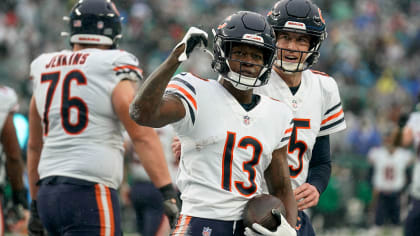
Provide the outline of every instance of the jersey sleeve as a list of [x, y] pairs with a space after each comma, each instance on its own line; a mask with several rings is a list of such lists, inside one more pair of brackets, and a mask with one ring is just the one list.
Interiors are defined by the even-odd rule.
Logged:
[[10, 112], [16, 112], [18, 109], [18, 99], [17, 95], [14, 90], [8, 87], [0, 87], [0, 102], [1, 100], [0, 109], [0, 134], [2, 130], [7, 117], [8, 116]]
[[44, 55], [45, 54], [42, 54], [36, 58], [31, 62], [30, 67], [29, 78], [31, 81], [33, 87], [32, 88], [33, 91], [36, 91], [40, 81], [39, 82], [40, 78], [38, 78], [37, 74], [39, 74], [38, 69], [39, 71], [41, 61]]
[[323, 108], [322, 119], [320, 129], [318, 136], [322, 136], [331, 134], [345, 129], [346, 125], [344, 117], [344, 114], [341, 101], [337, 84], [333, 78], [323, 76], [326, 78], [321, 78], [322, 85], [323, 101]]
[[138, 81], [143, 79], [143, 70], [139, 68], [139, 62], [137, 58], [133, 55], [132, 54], [125, 51], [119, 51], [118, 55], [112, 64], [114, 73], [115, 73], [116, 82], [118, 82], [124, 79], [128, 79], [134, 81]]
[[196, 87], [190, 77], [185, 76], [187, 75], [183, 73], [177, 75], [172, 78], [167, 87], [164, 94], [171, 94], [179, 97], [183, 104], [186, 112], [184, 118], [179, 121], [172, 124], [173, 127], [178, 131], [183, 131], [185, 132], [193, 128], [196, 121], [197, 113], [198, 109], [197, 100], [197, 94]]

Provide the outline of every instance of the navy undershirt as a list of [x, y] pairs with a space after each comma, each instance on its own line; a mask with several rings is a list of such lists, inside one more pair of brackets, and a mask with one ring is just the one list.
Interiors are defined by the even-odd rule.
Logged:
[[307, 179], [308, 183], [316, 187], [319, 193], [322, 194], [328, 186], [329, 179], [331, 174], [331, 161], [330, 144], [329, 135], [321, 136], [316, 139], [314, 147], [312, 152], [312, 156], [309, 165], [309, 171]]
[[253, 108], [259, 103], [260, 97], [259, 95], [255, 94], [253, 94], [251, 103], [247, 104], [241, 104], [242, 107], [247, 111], [249, 111]]
[[300, 82], [299, 85], [294, 87], [289, 87], [289, 88], [293, 95], [295, 95], [298, 90], [300, 86]]

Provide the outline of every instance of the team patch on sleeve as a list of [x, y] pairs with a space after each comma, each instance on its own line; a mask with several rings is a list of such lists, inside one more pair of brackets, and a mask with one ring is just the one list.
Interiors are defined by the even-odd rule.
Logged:
[[137, 80], [142, 80], [143, 76], [143, 70], [135, 66], [131, 65], [123, 65], [112, 68], [114, 69], [112, 70], [115, 71], [117, 77], [123, 79], [129, 78], [128, 79], [136, 81]]
[[191, 120], [193, 124], [195, 123], [195, 119], [197, 110], [196, 93], [196, 91], [193, 85], [187, 81], [178, 77], [176, 77], [171, 80], [166, 89], [166, 94], [173, 94], [177, 96], [183, 100], [188, 106], [188, 111], [191, 117]]
[[340, 126], [345, 125], [344, 114], [341, 103], [340, 101], [339, 103], [335, 105], [330, 108], [324, 113], [322, 123], [321, 121], [321, 126], [320, 131], [328, 130], [330, 129], [334, 129]]

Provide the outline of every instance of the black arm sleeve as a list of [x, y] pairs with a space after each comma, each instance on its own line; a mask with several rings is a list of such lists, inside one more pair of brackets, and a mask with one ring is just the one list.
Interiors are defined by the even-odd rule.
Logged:
[[310, 184], [316, 187], [319, 193], [322, 194], [327, 187], [331, 173], [331, 161], [330, 144], [329, 135], [325, 135], [327, 136], [322, 136], [317, 138], [315, 142], [314, 148], [312, 152], [312, 156], [309, 165], [309, 171], [307, 181]]

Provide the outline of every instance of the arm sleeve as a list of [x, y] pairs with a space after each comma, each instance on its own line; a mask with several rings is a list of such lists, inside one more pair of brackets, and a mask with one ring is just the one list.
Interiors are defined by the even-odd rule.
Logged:
[[120, 80], [128, 79], [134, 81], [139, 81], [143, 79], [143, 70], [139, 68], [139, 62], [137, 58], [133, 55], [132, 54], [125, 51], [120, 51], [115, 60], [113, 61], [112, 66], [117, 82], [122, 81]]
[[186, 132], [194, 127], [198, 111], [198, 95], [196, 90], [196, 86], [191, 78], [187, 76], [183, 72], [173, 77], [169, 83], [165, 91], [165, 94], [171, 94], [179, 97], [185, 108], [186, 114], [183, 119], [179, 121], [172, 124], [176, 131], [181, 133]]
[[321, 195], [328, 185], [329, 180], [331, 173], [331, 162], [330, 145], [329, 136], [327, 135], [325, 136], [317, 137], [312, 154], [312, 157], [309, 164], [309, 172], [307, 180], [308, 183], [316, 187]]
[[327, 78], [323, 78], [323, 89], [322, 91], [324, 95], [323, 105], [323, 112], [321, 125], [320, 130], [318, 137], [331, 134], [345, 129], [346, 127], [342, 105], [338, 88], [337, 84], [333, 78], [329, 77]]

